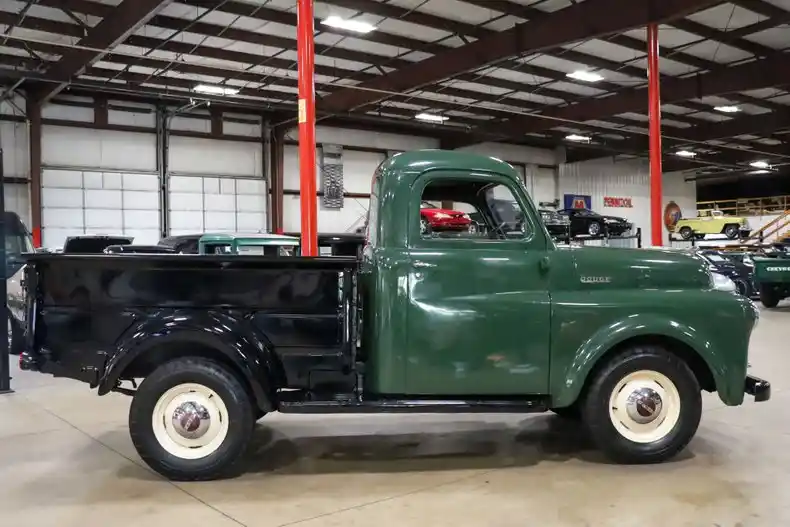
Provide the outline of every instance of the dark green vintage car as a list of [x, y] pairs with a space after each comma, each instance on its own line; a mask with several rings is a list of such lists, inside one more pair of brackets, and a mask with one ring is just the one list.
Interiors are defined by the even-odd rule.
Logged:
[[[629, 463], [659, 463], [683, 450], [695, 434], [702, 414], [701, 391], [716, 392], [725, 405], [740, 405], [748, 393], [760, 402], [770, 398], [770, 384], [747, 374], [749, 340], [759, 315], [752, 301], [734, 293], [731, 280], [713, 272], [701, 258], [673, 250], [556, 247], [513, 167], [499, 160], [459, 152], [425, 151], [394, 155], [373, 173], [366, 239], [361, 259], [340, 257], [119, 255], [115, 256], [31, 255], [27, 295], [41, 301], [31, 302], [32, 338], [20, 362], [23, 368], [84, 380], [102, 394], [114, 391], [133, 395], [129, 421], [132, 439], [143, 460], [167, 478], [192, 480], [217, 478], [241, 469], [255, 421], [266, 413], [455, 412], [554, 412], [582, 420], [596, 444], [613, 460]], [[453, 210], [478, 210], [485, 228], [458, 232], [427, 232], [421, 226], [420, 203], [453, 203]], [[504, 216], [496, 204], [499, 199], [513, 202], [518, 214]], [[114, 283], [135, 283], [135, 277], [144, 277], [135, 288], [112, 287]], [[123, 384], [143, 377], [142, 385]]]

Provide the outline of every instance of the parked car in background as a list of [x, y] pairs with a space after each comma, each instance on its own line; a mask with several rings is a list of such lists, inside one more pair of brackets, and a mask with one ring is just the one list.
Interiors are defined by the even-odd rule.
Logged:
[[68, 237], [65, 242], [62, 251], [67, 254], [102, 254], [106, 248], [113, 245], [128, 245], [133, 243], [134, 238], [125, 236], [97, 235], [83, 235]]
[[[318, 233], [319, 256], [358, 256], [365, 240], [363, 234], [355, 233]], [[158, 245], [169, 249], [176, 253], [185, 254], [200, 254], [199, 241], [206, 234], [189, 234], [168, 237], [161, 240]], [[299, 239], [302, 235], [299, 233], [286, 233], [285, 236]], [[217, 234], [217, 236], [241, 236], [241, 234]], [[249, 236], [261, 236], [265, 233], [256, 233]]]
[[700, 239], [704, 239], [708, 235], [723, 234], [729, 239], [743, 238], [748, 237], [751, 231], [748, 221], [745, 217], [728, 216], [719, 210], [708, 210], [704, 211], [700, 211], [698, 217], [694, 218], [682, 218], [677, 221], [673, 228], [673, 232], [679, 234], [682, 239], [689, 240], [693, 238]]
[[421, 227], [424, 232], [429, 230], [437, 232], [444, 231], [462, 231], [475, 230], [476, 226], [471, 220], [469, 215], [460, 211], [449, 209], [438, 208], [430, 202], [422, 201], [420, 206], [421, 222]]
[[559, 211], [559, 214], [567, 216], [569, 218], [571, 229], [571, 236], [587, 235], [595, 237], [603, 236], [607, 235], [612, 236], [622, 236], [626, 234], [633, 228], [633, 224], [626, 219], [621, 217], [601, 215], [589, 209], [564, 209]]
[[754, 267], [748, 265], [742, 261], [740, 262], [735, 258], [722, 251], [712, 250], [701, 250], [697, 253], [704, 258], [711, 266], [711, 271], [724, 275], [731, 279], [734, 283], [737, 289], [738, 293], [747, 297], [753, 296], [756, 290], [753, 281], [753, 273]]
[[552, 237], [558, 240], [566, 240], [569, 238], [570, 230], [570, 220], [568, 215], [562, 214], [556, 211], [547, 209], [540, 209], [539, 211], [541, 219]]
[[103, 252], [106, 254], [174, 254], [177, 252], [169, 247], [161, 245], [143, 245], [130, 244], [126, 245], [112, 245], [105, 248]]

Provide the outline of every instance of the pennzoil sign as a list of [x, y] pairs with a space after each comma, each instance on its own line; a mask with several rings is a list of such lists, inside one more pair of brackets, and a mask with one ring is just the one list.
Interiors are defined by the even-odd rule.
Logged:
[[631, 197], [603, 197], [604, 207], [613, 208], [633, 208], [632, 199]]

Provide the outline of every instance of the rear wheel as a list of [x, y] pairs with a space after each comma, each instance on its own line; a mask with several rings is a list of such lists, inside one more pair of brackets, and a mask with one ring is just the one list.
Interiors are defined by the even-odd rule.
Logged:
[[163, 364], [143, 381], [133, 399], [128, 420], [133, 444], [144, 461], [155, 471], [172, 480], [191, 481], [215, 479], [233, 474], [237, 471], [251, 438], [256, 414], [245, 386], [234, 373], [221, 364], [203, 358], [183, 358]]
[[591, 236], [598, 236], [602, 234], [601, 224], [597, 222], [591, 222], [588, 226], [588, 234]]
[[730, 224], [725, 227], [724, 233], [728, 239], [734, 239], [738, 238], [740, 230], [738, 225]]
[[686, 240], [690, 240], [693, 236], [693, 232], [691, 228], [686, 226], [687, 227], [682, 227], [679, 231], [679, 233], [682, 239]]
[[668, 351], [656, 346], [639, 346], [627, 350], [611, 359], [593, 378], [582, 407], [583, 419], [598, 447], [611, 459], [625, 463], [657, 463], [671, 458], [685, 448], [696, 432], [700, 420], [702, 407], [700, 388], [696, 378], [686, 363]]
[[775, 308], [778, 304], [780, 300], [780, 296], [775, 286], [771, 284], [761, 284], [759, 294], [760, 292], [760, 300], [764, 307], [769, 308]]

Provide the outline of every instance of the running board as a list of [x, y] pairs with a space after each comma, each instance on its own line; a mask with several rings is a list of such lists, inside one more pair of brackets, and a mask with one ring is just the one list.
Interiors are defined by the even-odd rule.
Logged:
[[285, 413], [301, 413], [305, 414], [322, 413], [527, 413], [544, 412], [548, 410], [549, 397], [535, 397], [534, 399], [514, 400], [445, 400], [399, 399], [355, 400], [356, 399], [307, 401], [281, 401], [278, 406], [279, 411]]

